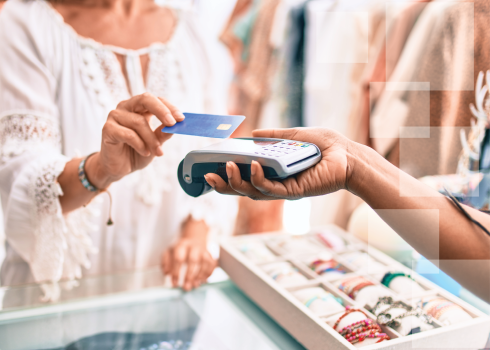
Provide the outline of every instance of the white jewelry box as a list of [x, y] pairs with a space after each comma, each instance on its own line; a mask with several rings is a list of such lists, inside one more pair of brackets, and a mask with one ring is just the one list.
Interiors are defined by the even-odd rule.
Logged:
[[[279, 232], [275, 233], [231, 237], [222, 241], [220, 252], [220, 265], [235, 283], [256, 303], [294, 337], [308, 349], [356, 349], [361, 346], [364, 350], [379, 349], [401, 350], [410, 349], [480, 349], [484, 347], [488, 339], [490, 331], [490, 316], [489, 316], [414, 272], [385, 254], [367, 245], [352, 235], [332, 225], [327, 227], [313, 230], [307, 235], [293, 236]], [[310, 287], [320, 287], [342, 300], [344, 304], [362, 310], [375, 321], [375, 316], [357, 302], [345, 294], [337, 287], [341, 279], [359, 274], [378, 284], [380, 276], [389, 271], [409, 274], [425, 291], [413, 292], [408, 290], [401, 295], [389, 290], [399, 299], [413, 305], [419, 299], [440, 296], [460, 306], [472, 317], [470, 321], [444, 326], [435, 319], [432, 323], [434, 329], [403, 337], [391, 327], [382, 326], [384, 332], [390, 336], [391, 340], [365, 346], [361, 343], [351, 344], [326, 322], [332, 320], [338, 313], [319, 315], [315, 314], [291, 294], [290, 292]], [[281, 286], [260, 266], [281, 261], [288, 262], [306, 277], [307, 281], [294, 285]], [[326, 251], [345, 268], [346, 274], [342, 276], [336, 275], [320, 276], [309, 268], [305, 262], [308, 258]], [[318, 232], [337, 235], [346, 243], [345, 247], [329, 247], [318, 237]], [[273, 254], [251, 254], [241, 251], [239, 247], [260, 245], [261, 243]], [[367, 257], [360, 255], [352, 257], [354, 252], [366, 253]], [[259, 257], [264, 256], [263, 262]], [[249, 259], [246, 254], [254, 258]], [[298, 247], [298, 252], [293, 251]]]

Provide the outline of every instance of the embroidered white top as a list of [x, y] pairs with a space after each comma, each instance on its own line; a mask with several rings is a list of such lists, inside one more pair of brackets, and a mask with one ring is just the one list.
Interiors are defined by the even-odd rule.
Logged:
[[[98, 274], [137, 269], [158, 265], [161, 252], [178, 234], [183, 220], [190, 214], [196, 219], [204, 218], [215, 231], [231, 229], [236, 211], [236, 200], [211, 194], [195, 199], [187, 196], [180, 188], [176, 174], [178, 164], [187, 152], [215, 140], [176, 135], [163, 146], [164, 156], [155, 160], [144, 170], [131, 174], [110, 187], [114, 202], [112, 214], [115, 224], [109, 227], [105, 225], [108, 215], [108, 199], [101, 194], [91, 204], [63, 217], [58, 199], [61, 189], [55, 181], [69, 159], [78, 155], [87, 155], [100, 149], [101, 131], [108, 114], [120, 101], [145, 91], [167, 98], [184, 112], [214, 112], [206, 51], [195, 27], [191, 13], [178, 12], [178, 23], [171, 39], [166, 43], [156, 43], [147, 48], [136, 51], [106, 46], [78, 35], [45, 0], [9, 0], [0, 14], [0, 191], [4, 213], [8, 255], [2, 267], [1, 282], [8, 285], [35, 282], [54, 282], [64, 279], [80, 278], [83, 274]], [[150, 55], [146, 88], [142, 74], [140, 58], [144, 54]], [[124, 55], [128, 79], [128, 87], [115, 53]], [[97, 248], [98, 254], [91, 254]]]

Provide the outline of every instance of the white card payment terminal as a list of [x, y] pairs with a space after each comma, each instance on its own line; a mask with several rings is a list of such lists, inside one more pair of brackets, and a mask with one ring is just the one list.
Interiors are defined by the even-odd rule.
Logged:
[[209, 192], [213, 189], [204, 179], [204, 175], [210, 173], [218, 174], [224, 181], [228, 181], [226, 170], [226, 162], [231, 161], [236, 163], [244, 180], [250, 181], [250, 167], [252, 160], [259, 162], [263, 168], [265, 177], [269, 179], [282, 180], [301, 172], [321, 161], [321, 153], [317, 146], [311, 143], [280, 139], [258, 138], [235, 138], [225, 140], [219, 143], [188, 153], [181, 162], [178, 169], [178, 177], [181, 186], [188, 195], [196, 197]]

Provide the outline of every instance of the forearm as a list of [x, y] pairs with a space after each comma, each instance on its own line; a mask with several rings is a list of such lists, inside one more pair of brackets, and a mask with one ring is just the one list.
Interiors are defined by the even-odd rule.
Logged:
[[207, 244], [207, 241], [209, 229], [205, 221], [203, 220], [198, 220], [200, 221], [194, 220], [190, 215], [183, 224], [182, 227], [182, 232], [181, 237], [186, 239], [190, 239], [203, 244]]
[[[65, 168], [58, 178], [58, 180], [63, 192], [63, 196], [60, 196], [60, 203], [64, 214], [77, 209], [89, 203], [99, 192], [91, 192], [84, 187], [79, 179], [78, 170], [79, 165], [83, 158], [74, 158], [66, 164]], [[104, 189], [108, 187], [112, 181], [108, 176], [105, 176], [98, 165], [98, 153], [86, 159], [85, 170], [87, 178], [92, 185], [99, 189]]]
[[[348, 185], [350, 190], [365, 201], [404, 239], [427, 259], [438, 260], [442, 269], [468, 288], [488, 300], [490, 284], [490, 238], [482, 230], [472, 223], [444, 196], [403, 172], [388, 162], [373, 150], [367, 147], [354, 144], [349, 153], [350, 175]], [[468, 212], [485, 227], [490, 228], [490, 216], [472, 208], [464, 207]]]

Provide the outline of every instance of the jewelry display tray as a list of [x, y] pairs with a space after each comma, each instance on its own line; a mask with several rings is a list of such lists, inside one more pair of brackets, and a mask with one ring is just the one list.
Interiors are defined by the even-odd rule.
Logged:
[[[219, 263], [221, 267], [237, 285], [244, 292], [288, 332], [308, 349], [327, 349], [331, 350], [342, 349], [356, 349], [360, 347], [365, 350], [380, 349], [400, 350], [405, 349], [480, 349], [484, 347], [488, 339], [490, 331], [490, 317], [484, 313], [424, 278], [395, 260], [339, 228], [333, 225], [319, 229], [313, 230], [309, 234], [298, 236], [282, 233], [270, 233], [230, 237], [221, 241]], [[390, 336], [391, 340], [364, 346], [360, 343], [352, 345], [324, 321], [339, 313], [316, 315], [289, 292], [310, 287], [322, 287], [336, 297], [340, 297], [345, 305], [363, 310], [371, 319], [376, 320], [375, 316], [337, 288], [336, 281], [356, 274], [356, 270], [342, 259], [342, 254], [356, 251], [368, 253], [372, 258], [386, 267], [382, 272], [379, 265], [370, 269], [368, 265], [361, 274], [367, 278], [390, 271], [399, 271], [410, 275], [426, 291], [416, 294], [409, 291], [403, 295], [395, 294], [396, 299], [408, 302], [433, 295], [442, 297], [460, 306], [472, 317], [470, 321], [444, 326], [434, 320], [436, 328], [415, 334], [402, 336], [388, 326], [382, 326], [383, 331]], [[306, 239], [319, 244], [320, 248], [332, 254], [333, 258], [343, 265], [350, 272], [340, 277], [316, 275], [304, 262], [305, 253], [289, 253], [283, 250], [278, 243], [290, 239]], [[259, 267], [269, 263], [287, 261], [300, 271], [309, 280], [301, 284], [283, 287]], [[249, 243], [263, 243], [275, 255], [274, 260], [261, 263], [255, 263], [239, 250], [239, 246]], [[317, 232], [335, 233], [348, 243], [344, 250], [333, 252], [317, 238]]]

